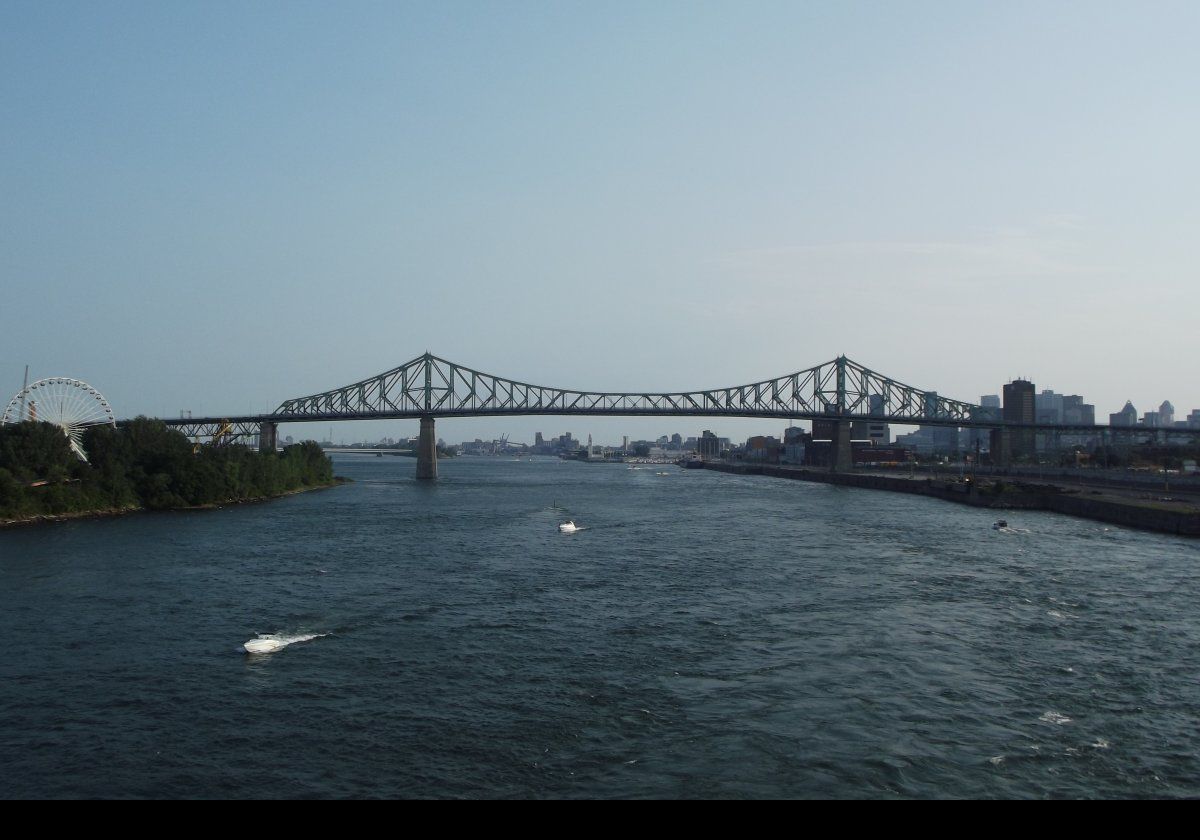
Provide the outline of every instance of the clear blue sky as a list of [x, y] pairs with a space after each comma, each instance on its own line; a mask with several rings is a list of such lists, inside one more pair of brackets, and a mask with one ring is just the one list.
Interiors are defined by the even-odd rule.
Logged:
[[[1075, 2], [677, 3], [66, 3], [0, 1], [0, 391], [16, 393], [23, 373], [80, 376], [103, 390], [121, 415], [266, 411], [289, 398], [352, 382], [429, 351], [477, 368], [545, 385], [614, 390], [718, 387], [783, 374], [843, 354], [903, 381], [971, 401], [1021, 374], [1059, 392], [1083, 394], [1105, 416], [1130, 399], [1143, 412], [1170, 398], [1180, 415], [1200, 406], [1198, 358], [1200, 203], [1200, 4]], [[752, 430], [742, 424], [525, 418], [440, 423], [445, 439], [571, 432], [604, 440], [710, 428], [736, 437]], [[415, 432], [415, 424], [375, 423], [363, 432], [375, 437]]]

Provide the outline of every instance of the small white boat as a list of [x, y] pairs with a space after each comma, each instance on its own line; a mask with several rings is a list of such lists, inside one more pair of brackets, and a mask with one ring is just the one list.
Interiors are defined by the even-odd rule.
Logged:
[[243, 646], [247, 653], [256, 654], [274, 652], [284, 647], [286, 644], [283, 640], [268, 638], [257, 638], [245, 642]]
[[561, 533], [576, 533], [579, 529], [572, 520], [560, 524], [558, 528]]

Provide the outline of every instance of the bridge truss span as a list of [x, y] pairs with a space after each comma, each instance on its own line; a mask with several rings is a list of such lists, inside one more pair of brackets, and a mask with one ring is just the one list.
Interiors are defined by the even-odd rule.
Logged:
[[319, 420], [540, 414], [547, 415], [689, 415], [800, 418], [834, 417], [871, 418], [889, 422], [957, 424], [982, 419], [982, 408], [909, 386], [877, 373], [843, 356], [820, 365], [776, 378], [737, 386], [686, 392], [592, 392], [535, 385], [478, 371], [427, 353], [407, 363], [373, 377], [340, 388], [283, 402], [271, 417], [278, 422]]

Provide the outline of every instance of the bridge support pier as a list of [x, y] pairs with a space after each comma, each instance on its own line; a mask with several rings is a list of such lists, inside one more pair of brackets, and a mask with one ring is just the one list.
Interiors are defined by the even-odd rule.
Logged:
[[990, 436], [990, 445], [991, 459], [994, 466], [1007, 467], [1011, 465], [1011, 431], [1006, 428], [991, 429]]
[[277, 448], [277, 438], [278, 424], [270, 421], [265, 421], [260, 424], [259, 435], [259, 451], [274, 453]]
[[421, 480], [431, 480], [437, 478], [437, 456], [435, 426], [435, 419], [431, 416], [423, 416], [420, 420], [420, 429], [417, 450], [417, 460], [416, 479]]
[[851, 472], [853, 468], [853, 459], [851, 445], [851, 423], [847, 421], [834, 421], [833, 426], [831, 445], [831, 472]]

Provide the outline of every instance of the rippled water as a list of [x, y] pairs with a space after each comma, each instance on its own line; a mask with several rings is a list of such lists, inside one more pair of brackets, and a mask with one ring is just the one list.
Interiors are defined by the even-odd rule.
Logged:
[[[917, 497], [699, 471], [493, 459], [443, 460], [437, 484], [416, 483], [410, 459], [339, 456], [337, 472], [357, 479], [345, 487], [215, 512], [143, 515], [0, 532], [0, 796], [203, 797], [1031, 797], [1200, 796], [1200, 543], [1046, 514], [1008, 512], [1012, 534], [990, 529], [995, 514]], [[239, 645], [263, 633], [292, 642], [275, 654], [246, 656]], [[568, 517], [586, 530], [562, 536], [555, 525]]]

